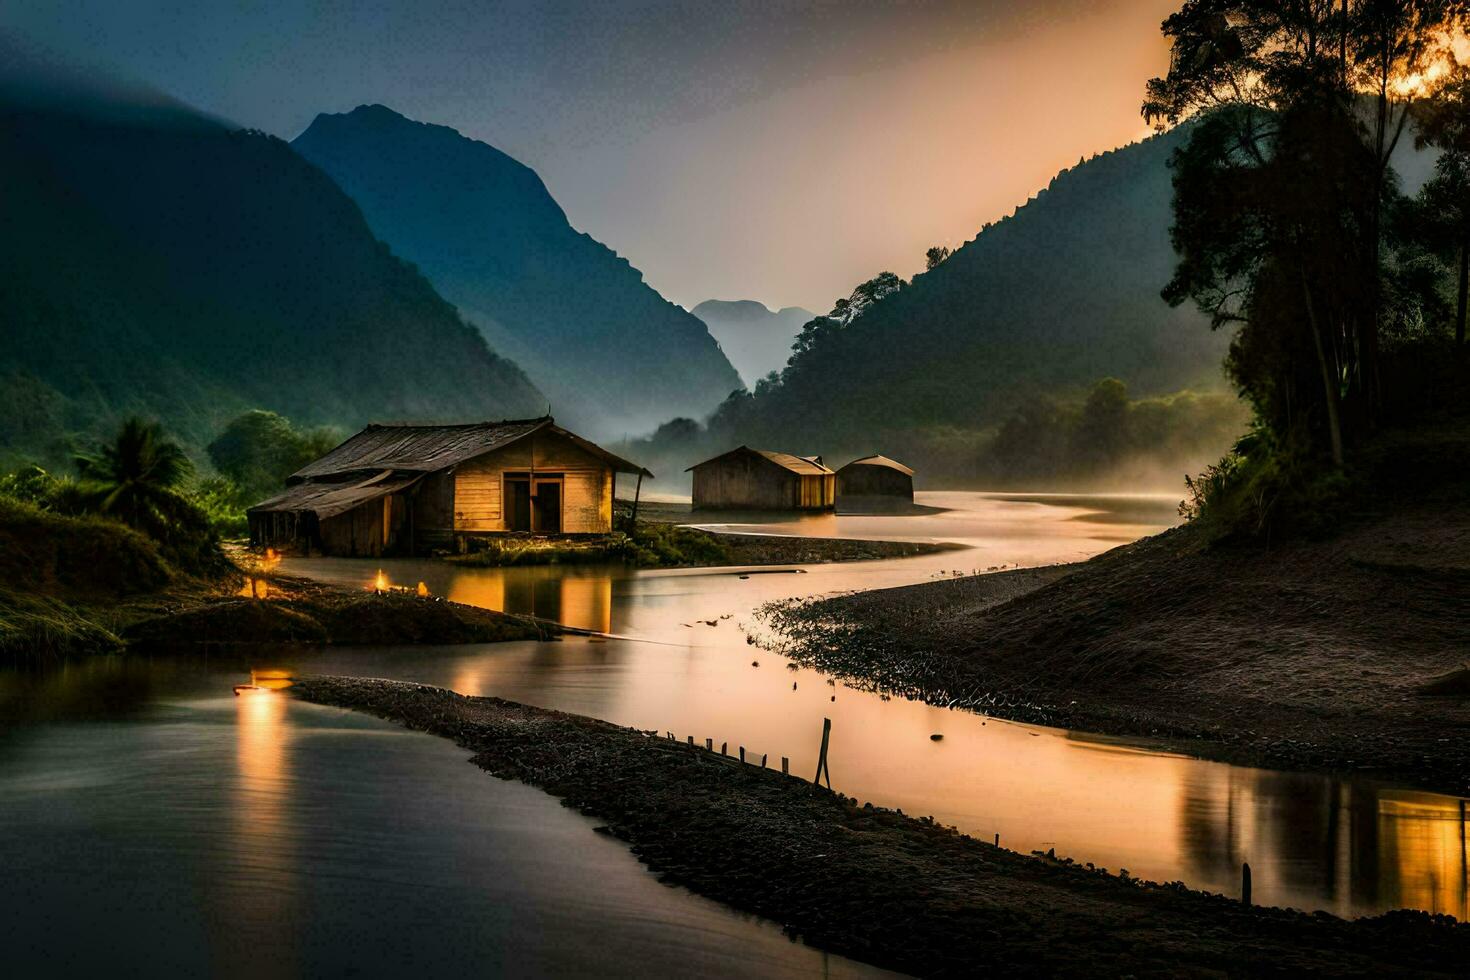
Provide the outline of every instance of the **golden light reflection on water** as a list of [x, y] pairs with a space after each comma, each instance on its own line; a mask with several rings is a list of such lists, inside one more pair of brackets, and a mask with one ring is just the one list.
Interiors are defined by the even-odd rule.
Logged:
[[236, 770], [231, 811], [234, 830], [232, 866], [213, 884], [222, 891], [221, 912], [231, 927], [253, 933], [277, 922], [288, 921], [299, 899], [291, 885], [298, 871], [290, 809], [291, 779], [288, 762], [292, 739], [287, 717], [288, 698], [277, 690], [290, 684], [287, 671], [252, 670], [254, 689], [241, 691], [235, 699]]
[[1393, 874], [1381, 874], [1379, 888], [1384, 895], [1393, 895], [1389, 903], [1454, 915], [1462, 921], [1470, 921], [1470, 871], [1470, 851], [1467, 847], [1467, 801], [1408, 791], [1389, 791], [1379, 798], [1377, 836], [1385, 857], [1379, 867]]
[[[896, 561], [807, 567], [806, 574], [752, 574], [715, 570], [627, 571], [614, 568], [466, 568], [426, 562], [386, 563], [385, 572], [459, 601], [618, 634], [606, 642], [500, 644], [425, 657], [352, 650], [335, 669], [433, 683], [473, 695], [492, 695], [698, 739], [790, 759], [794, 773], [812, 772], [823, 717], [832, 718], [833, 785], [862, 799], [925, 815], [1023, 851], [1038, 848], [1154, 880], [1183, 880], [1195, 887], [1236, 894], [1242, 860], [1252, 863], [1257, 901], [1360, 914], [1407, 905], [1467, 916], [1465, 852], [1457, 800], [1320, 775], [1247, 769], [1146, 750], [1119, 740], [1020, 725], [854, 690], [810, 670], [788, 670], [785, 659], [746, 643], [757, 605], [790, 597], [911, 584], [976, 568], [1073, 560], [1110, 548], [1115, 535], [1151, 534], [1175, 519], [1171, 501], [1142, 497], [1123, 499], [944, 493], [922, 496], [951, 510], [928, 517], [823, 517], [764, 525], [791, 533], [964, 541], [974, 549]], [[325, 560], [291, 569], [356, 584], [373, 573], [361, 563]]]
[[607, 571], [598, 569], [578, 570], [544, 567], [511, 569], [477, 569], [473, 575], [456, 576], [451, 583], [446, 597], [453, 601], [515, 614], [533, 616], [576, 628], [600, 632], [610, 632], [612, 624], [612, 577]]

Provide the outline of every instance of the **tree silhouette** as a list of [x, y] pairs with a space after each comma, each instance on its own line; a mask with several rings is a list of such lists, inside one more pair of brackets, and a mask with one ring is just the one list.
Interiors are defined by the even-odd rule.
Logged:
[[94, 454], [77, 458], [77, 464], [92, 509], [113, 516], [159, 540], [167, 540], [170, 527], [190, 507], [179, 492], [193, 471], [192, 465], [179, 445], [167, 438], [159, 424], [135, 417], [125, 420], [113, 440], [100, 446]]
[[933, 246], [926, 250], [925, 257], [925, 265], [926, 271], [931, 271], [941, 264], [952, 254], [952, 250], [948, 247], [944, 246]]
[[210, 459], [219, 472], [230, 479], [245, 495], [257, 497], [277, 491], [290, 474], [333, 448], [340, 440], [336, 433], [323, 429], [301, 431], [292, 426], [290, 421], [277, 413], [261, 410], [252, 410], [235, 417], [207, 448]]
[[1420, 192], [1421, 213], [1430, 218], [1430, 232], [1439, 250], [1451, 252], [1457, 269], [1457, 301], [1454, 324], [1456, 347], [1463, 355], [1466, 333], [1467, 303], [1470, 299], [1470, 70], [1460, 66], [1434, 97], [1421, 105], [1417, 114], [1416, 144], [1422, 147], [1431, 147], [1440, 151], [1433, 175]]
[[[1162, 26], [1174, 48], [1169, 73], [1148, 83], [1142, 114], [1160, 127], [1201, 116], [1176, 162], [1174, 243], [1182, 258], [1164, 296], [1174, 305], [1191, 298], [1219, 325], [1240, 325], [1228, 368], [1261, 417], [1289, 443], [1302, 440], [1328, 450], [1337, 466], [1344, 462], [1345, 442], [1376, 425], [1379, 403], [1379, 330], [1384, 278], [1383, 206], [1397, 194], [1389, 163], [1418, 90], [1417, 74], [1449, 53], [1450, 29], [1466, 22], [1467, 4], [1442, 0], [1301, 0], [1297, 2], [1190, 0]], [[1359, 110], [1365, 95], [1375, 107], [1368, 126]]]

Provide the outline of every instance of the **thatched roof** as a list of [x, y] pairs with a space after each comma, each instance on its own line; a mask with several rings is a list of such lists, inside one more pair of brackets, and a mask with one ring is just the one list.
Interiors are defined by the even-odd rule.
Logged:
[[697, 464], [686, 469], [686, 472], [735, 454], [746, 453], [757, 455], [791, 472], [801, 475], [828, 475], [835, 472], [823, 464], [819, 457], [804, 457], [782, 452], [753, 449], [744, 445]]
[[838, 470], [839, 473], [852, 467], [861, 466], [876, 466], [895, 470], [911, 477], [915, 475], [915, 471], [907, 466], [883, 455], [870, 455], [850, 462]]
[[652, 473], [556, 425], [551, 416], [537, 419], [513, 420], [456, 425], [370, 425], [322, 457], [293, 473], [288, 482], [295, 483], [340, 477], [349, 474], [387, 471], [420, 474], [439, 471], [512, 444], [537, 432], [550, 432], [568, 439], [580, 448], [601, 459], [616, 471], [636, 473], [651, 477]]
[[289, 487], [285, 492], [249, 508], [249, 513], [313, 513], [321, 520], [344, 513], [364, 503], [406, 489], [424, 477], [422, 473], [396, 474], [390, 471], [382, 471], [363, 479], [351, 479], [335, 482], [302, 482]]

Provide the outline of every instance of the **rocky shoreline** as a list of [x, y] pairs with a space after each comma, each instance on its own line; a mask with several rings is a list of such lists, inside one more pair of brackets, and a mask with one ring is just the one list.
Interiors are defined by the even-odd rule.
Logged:
[[1267, 549], [1208, 545], [1190, 528], [1176, 529], [1072, 566], [991, 574], [832, 598], [773, 604], [760, 611], [781, 654], [869, 689], [1033, 723], [1138, 738], [1164, 748], [1242, 764], [1369, 775], [1452, 793], [1470, 794], [1470, 760], [1461, 749], [1470, 735], [1466, 613], [1470, 607], [1470, 526], [1465, 512], [1434, 507], [1368, 520], [1329, 540], [1293, 542]]
[[1064, 861], [1016, 854], [922, 819], [867, 806], [792, 777], [653, 733], [626, 729], [598, 720], [403, 682], [337, 677], [300, 677], [291, 692], [304, 700], [358, 710], [456, 741], [474, 754], [472, 761], [495, 776], [536, 785], [605, 825], [598, 829], [624, 840], [661, 879], [779, 922], [790, 934], [822, 948], [884, 967], [927, 976], [961, 976], [983, 969], [1005, 970], [1008, 975], [1052, 975], [1088, 963], [1087, 973], [1110, 975], [1250, 974], [1411, 975], [1459, 973], [1470, 954], [1470, 928], [1426, 913], [1400, 912], [1349, 922], [1328, 915], [1246, 907], [1232, 898], [1189, 890], [1180, 884], [1155, 885]]

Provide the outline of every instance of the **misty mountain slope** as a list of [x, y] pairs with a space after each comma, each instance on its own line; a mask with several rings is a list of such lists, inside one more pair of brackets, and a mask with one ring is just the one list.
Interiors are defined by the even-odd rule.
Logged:
[[491, 146], [467, 138], [447, 127], [414, 122], [382, 106], [363, 106], [347, 114], [319, 116], [292, 146], [331, 175], [358, 202], [376, 233], [423, 270], [441, 291], [485, 331], [491, 342], [521, 363], [551, 398], [558, 415], [598, 436], [647, 428], [672, 415], [705, 415], [742, 382], [702, 323], [645, 284], [640, 272], [601, 243], [574, 230], [535, 172]]
[[792, 342], [803, 326], [815, 314], [800, 307], [786, 307], [773, 312], [760, 302], [749, 300], [724, 301], [711, 299], [698, 304], [691, 312], [704, 322], [748, 387], [772, 371], [779, 371], [784, 368], [790, 355]]
[[415, 271], [374, 238], [356, 206], [328, 178], [275, 137], [231, 129], [181, 108], [121, 113], [91, 102], [63, 106], [0, 90], [0, 312], [6, 335], [0, 350], [0, 406], [29, 412], [31, 433], [0, 422], [0, 439], [11, 452], [45, 450], [68, 429], [92, 437], [129, 412], [156, 416], [197, 450], [238, 410], [258, 406], [280, 411], [301, 422], [354, 426], [373, 419], [466, 420], [537, 414], [544, 399], [514, 364], [492, 353], [479, 333]]
[[829, 332], [785, 372], [782, 386], [740, 413], [754, 438], [793, 424], [824, 435], [835, 446], [869, 447], [871, 432], [940, 425], [975, 428], [998, 422], [1023, 396], [1081, 388], [1109, 375], [1121, 378], [1137, 394], [1165, 392], [1195, 385], [1220, 386], [1228, 335], [1209, 331], [1206, 320], [1189, 305], [1172, 310], [1159, 296], [1176, 263], [1169, 237], [1172, 191], [1167, 160], [1184, 135], [1177, 131], [1098, 156], [1056, 176], [1048, 188], [1009, 217], [985, 229], [934, 270], [917, 276], [909, 287], [873, 305], [847, 327]]

